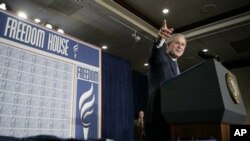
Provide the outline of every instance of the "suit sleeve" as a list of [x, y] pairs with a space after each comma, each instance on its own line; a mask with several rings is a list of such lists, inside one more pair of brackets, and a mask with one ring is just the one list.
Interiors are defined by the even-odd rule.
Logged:
[[164, 52], [164, 47], [157, 48], [157, 44], [158, 43], [154, 42], [153, 47], [151, 49], [148, 61], [149, 61], [149, 64], [153, 66], [156, 65], [160, 65], [162, 63]]

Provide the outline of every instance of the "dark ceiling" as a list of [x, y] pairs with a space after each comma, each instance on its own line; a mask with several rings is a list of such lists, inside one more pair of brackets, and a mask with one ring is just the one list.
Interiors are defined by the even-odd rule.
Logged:
[[[157, 34], [158, 30], [161, 26], [163, 19], [167, 20], [168, 26], [174, 28], [175, 33], [184, 33], [188, 41], [188, 46], [184, 55], [179, 60], [180, 67], [182, 71], [198, 63], [203, 60], [196, 54], [199, 50], [207, 48], [210, 54], [216, 54], [222, 57], [224, 61], [223, 65], [229, 69], [237, 67], [244, 67], [250, 65], [250, 1], [248, 0], [0, 0], [0, 2], [6, 2], [10, 7], [12, 12], [23, 11], [27, 13], [29, 19], [40, 18], [42, 21], [47, 22], [64, 29], [66, 34], [95, 45], [99, 47], [106, 44], [109, 48], [103, 51], [130, 61], [134, 70], [146, 74], [147, 69], [144, 65], [147, 60], [148, 54]], [[166, 15], [162, 14], [162, 8], [168, 8], [170, 12]], [[132, 35], [135, 34], [141, 38], [138, 42]]]

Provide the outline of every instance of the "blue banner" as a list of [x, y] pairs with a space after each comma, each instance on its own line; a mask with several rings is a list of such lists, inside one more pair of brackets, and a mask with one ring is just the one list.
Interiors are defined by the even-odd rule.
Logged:
[[77, 120], [76, 125], [76, 138], [78, 139], [82, 139], [86, 140], [91, 139], [95, 139], [98, 135], [98, 125], [100, 125], [98, 119], [100, 119], [99, 113], [99, 106], [98, 108], [99, 103], [99, 99], [98, 92], [99, 94], [98, 87], [98, 71], [93, 70], [80, 66], [78, 66], [76, 71], [77, 77], [77, 92], [76, 113]]
[[78, 92], [77, 98], [78, 100], [76, 104], [77, 109], [76, 112], [77, 112], [76, 116], [80, 118], [78, 119], [77, 117], [76, 130], [76, 138], [79, 139], [86, 139], [84, 140], [92, 139], [96, 139], [97, 135], [98, 127], [98, 85], [97, 85], [94, 83], [89, 83], [86, 81], [84, 81], [78, 80], [77, 85], [78, 83], [77, 94]]
[[[94, 48], [91, 48], [87, 45], [73, 40], [61, 34], [54, 32], [52, 32], [46, 29], [36, 25], [32, 23], [27, 22], [23, 20], [10, 15], [8, 15], [4, 13], [0, 13], [1, 20], [0, 27], [0, 37], [3, 38], [22, 44], [26, 45], [30, 47], [44, 51], [50, 53], [81, 62], [92, 65], [96, 67], [99, 67], [99, 50]], [[96, 59], [91, 59], [94, 57]]]

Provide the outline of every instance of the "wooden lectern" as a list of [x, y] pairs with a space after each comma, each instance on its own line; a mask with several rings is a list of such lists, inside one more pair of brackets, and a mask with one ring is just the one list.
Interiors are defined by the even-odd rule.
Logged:
[[229, 136], [230, 124], [243, 124], [245, 121], [247, 116], [242, 97], [241, 97], [235, 76], [218, 62], [214, 59], [210, 59], [193, 67], [174, 78], [164, 83], [161, 88], [161, 111], [166, 121], [170, 124], [171, 136], [171, 140], [196, 140], [209, 139], [221, 141], [229, 141], [230, 135]]

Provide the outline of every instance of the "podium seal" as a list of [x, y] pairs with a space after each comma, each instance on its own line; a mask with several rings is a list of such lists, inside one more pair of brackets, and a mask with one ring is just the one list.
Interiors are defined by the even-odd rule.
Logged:
[[240, 93], [236, 78], [232, 73], [227, 73], [225, 76], [227, 87], [230, 95], [233, 101], [237, 104], [241, 103], [240, 102]]

